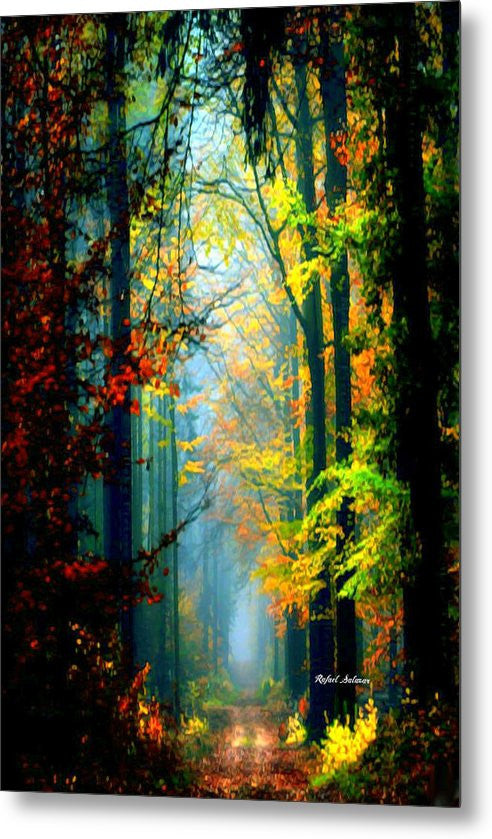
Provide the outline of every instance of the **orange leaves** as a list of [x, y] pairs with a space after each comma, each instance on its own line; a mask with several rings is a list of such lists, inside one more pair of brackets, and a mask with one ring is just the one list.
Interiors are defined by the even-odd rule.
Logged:
[[375, 352], [373, 349], [368, 349], [352, 356], [352, 367], [353, 375], [355, 380], [354, 385], [354, 392], [355, 400], [363, 398], [368, 399], [372, 394], [375, 382], [375, 376], [372, 371], [374, 366]]
[[[99, 393], [101, 397], [105, 397], [107, 403], [107, 407], [124, 405], [130, 385], [137, 384], [137, 376], [128, 364], [122, 373], [113, 376], [109, 376], [106, 389], [100, 388]], [[136, 413], [135, 409], [131, 412]]]
[[154, 371], [152, 362], [148, 358], [142, 357], [139, 361], [139, 372], [143, 380], [148, 380], [152, 376]]
[[169, 391], [171, 396], [175, 398], [179, 398], [180, 394], [180, 390], [179, 385], [175, 382], [171, 382], [169, 385]]
[[99, 342], [102, 349], [104, 355], [108, 358], [112, 358], [114, 350], [113, 349], [113, 344], [110, 338], [106, 336], [101, 335], [99, 338]]
[[305, 719], [307, 718], [309, 708], [309, 704], [307, 700], [303, 695], [299, 700], [298, 703], [298, 710], [302, 717]]
[[136, 399], [133, 399], [130, 405], [130, 413], [139, 416], [140, 414], [140, 405], [139, 400], [135, 398]]
[[228, 58], [232, 56], [232, 55], [236, 53], [240, 53], [244, 48], [244, 43], [237, 41], [239, 42], [234, 43], [231, 47], [224, 51], [223, 56], [224, 58]]
[[151, 668], [150, 662], [146, 662], [145, 666], [136, 674], [132, 683], [131, 688], [131, 692], [137, 692], [142, 689], [144, 685]]
[[346, 144], [348, 136], [347, 132], [343, 130], [339, 130], [330, 134], [330, 147], [341, 166], [346, 166], [348, 162], [348, 150]]

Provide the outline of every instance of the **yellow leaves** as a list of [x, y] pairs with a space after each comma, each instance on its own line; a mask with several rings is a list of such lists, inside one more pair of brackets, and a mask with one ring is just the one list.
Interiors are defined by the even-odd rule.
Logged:
[[280, 525], [273, 522], [272, 527], [276, 527], [284, 545], [291, 553], [286, 554], [279, 550], [275, 537], [271, 539], [259, 554], [259, 566], [252, 574], [252, 578], [261, 580], [261, 590], [270, 597], [272, 602], [272, 613], [280, 620], [287, 610], [290, 615], [295, 611], [301, 624], [308, 618], [310, 598], [325, 586], [319, 577], [324, 564], [324, 554], [306, 550], [303, 530], [299, 525], [289, 538], [282, 533]]
[[269, 196], [271, 208], [276, 210], [276, 220], [281, 226], [286, 221], [291, 213], [297, 198], [297, 190], [295, 184], [290, 181], [285, 182], [279, 177], [274, 184], [269, 190]]
[[199, 446], [207, 439], [206, 436], [200, 436], [190, 441], [177, 441], [177, 445], [182, 451], [187, 452], [194, 452], [195, 448]]
[[243, 326], [242, 331], [245, 336], [247, 336], [258, 333], [260, 328], [258, 321], [253, 318], [249, 318]]
[[141, 283], [143, 284], [146, 289], [152, 292], [154, 290], [155, 286], [155, 280], [152, 280], [145, 276], [140, 276], [139, 278]]
[[201, 474], [205, 472], [205, 469], [203, 465], [203, 461], [198, 461], [188, 460], [183, 467], [185, 471], [191, 474]]
[[307, 730], [302, 720], [297, 712], [296, 712], [294, 716], [289, 716], [287, 723], [287, 735], [285, 741], [286, 745], [302, 745], [305, 741], [307, 737]]
[[202, 736], [207, 733], [209, 728], [207, 719], [198, 717], [197, 715], [194, 715], [186, 720], [181, 715], [181, 726], [183, 734], [187, 737], [197, 737]]
[[367, 748], [376, 739], [377, 721], [377, 709], [371, 697], [365, 705], [366, 715], [361, 707], [353, 731], [351, 728], [348, 719], [346, 724], [342, 724], [338, 720], [334, 720], [326, 729], [326, 739], [321, 743], [322, 773], [331, 776], [340, 768], [349, 764], [358, 762]]
[[228, 309], [230, 315], [233, 315], [244, 311], [244, 304], [241, 300], [237, 300], [230, 305]]
[[182, 415], [186, 414], [189, 410], [193, 410], [197, 407], [199, 403], [203, 401], [204, 395], [201, 393], [191, 397], [186, 403], [180, 403], [176, 405], [176, 410]]
[[321, 257], [317, 257], [303, 262], [297, 262], [288, 273], [286, 283], [291, 290], [298, 303], [301, 303], [306, 297], [311, 289], [313, 283], [322, 270], [323, 266], [323, 261]]
[[459, 426], [451, 426], [449, 427], [441, 426], [441, 433], [443, 437], [451, 438], [452, 440], [459, 441]]
[[187, 484], [189, 481], [187, 476], [197, 474], [202, 474], [206, 471], [202, 461], [188, 460], [184, 465], [183, 469], [180, 473], [178, 480], [178, 485], [181, 486]]
[[286, 293], [282, 287], [278, 287], [269, 293], [267, 298], [269, 303], [276, 306], [279, 305], [284, 304], [286, 299]]

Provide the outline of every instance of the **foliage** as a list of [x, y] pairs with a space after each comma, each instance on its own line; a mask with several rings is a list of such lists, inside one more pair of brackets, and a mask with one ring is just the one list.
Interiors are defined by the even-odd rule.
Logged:
[[[338, 596], [362, 601], [376, 592], [381, 596], [398, 592], [414, 558], [409, 555], [408, 537], [409, 527], [409, 492], [393, 475], [384, 476], [375, 463], [367, 462], [368, 452], [374, 453], [374, 434], [364, 435], [363, 444], [356, 438], [354, 452], [349, 465], [334, 465], [319, 476], [318, 484], [328, 489], [306, 518], [305, 527], [305, 537], [316, 536], [323, 545], [322, 552], [330, 564], [335, 579], [341, 578], [345, 580]], [[359, 525], [357, 539], [346, 544], [343, 555], [335, 555], [329, 552], [334, 543], [338, 527], [336, 516], [344, 497], [351, 499], [350, 506]]]
[[195, 715], [185, 720], [182, 716], [181, 723], [183, 734], [187, 737], [194, 737], [201, 739], [208, 731], [208, 721]]
[[398, 711], [391, 711], [379, 720], [377, 736], [364, 752], [359, 763], [347, 765], [338, 769], [331, 777], [317, 777], [314, 785], [321, 788], [315, 793], [318, 800], [347, 801], [358, 803], [370, 803], [407, 805], [456, 804], [456, 791], [454, 787], [458, 757], [457, 734], [457, 719], [455, 709], [437, 700], [427, 708], [418, 708], [414, 705], [404, 706]]
[[292, 745], [300, 746], [306, 741], [308, 732], [304, 723], [299, 713], [297, 711], [293, 716], [289, 716], [286, 725], [286, 734], [285, 743], [287, 746]]
[[224, 707], [235, 703], [239, 697], [239, 691], [233, 684], [227, 672], [222, 667], [218, 672], [199, 677], [198, 679], [188, 681], [184, 698], [185, 705], [191, 709], [193, 715], [203, 711], [206, 715], [208, 709]]
[[320, 755], [321, 763], [321, 775], [317, 776], [313, 783], [319, 785], [328, 781], [342, 768], [359, 762], [363, 754], [376, 737], [378, 714], [377, 709], [371, 697], [366, 704], [364, 709], [360, 708], [358, 716], [352, 730], [349, 720], [344, 724], [335, 718], [326, 728], [326, 738], [321, 741]]

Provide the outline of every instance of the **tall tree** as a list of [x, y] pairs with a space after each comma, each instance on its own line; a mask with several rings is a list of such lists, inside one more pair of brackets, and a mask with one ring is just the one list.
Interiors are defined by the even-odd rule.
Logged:
[[[321, 89], [326, 155], [325, 194], [328, 211], [331, 217], [336, 216], [338, 206], [346, 201], [347, 191], [347, 172], [346, 163], [337, 152], [340, 143], [346, 135], [347, 127], [344, 44], [343, 35], [344, 9], [335, 7], [324, 11], [321, 21]], [[336, 462], [341, 465], [346, 464], [352, 454], [351, 435], [351, 375], [350, 352], [348, 346], [350, 296], [350, 284], [347, 252], [344, 248], [339, 258], [331, 261], [331, 276], [330, 283], [334, 344]], [[350, 598], [337, 599], [336, 614], [337, 673], [342, 677], [346, 674], [353, 676], [356, 672], [356, 644], [355, 603]], [[337, 523], [341, 530], [336, 542], [336, 554], [341, 557], [347, 544], [354, 537], [354, 518], [351, 506], [353, 499], [345, 496], [337, 513]], [[355, 686], [349, 682], [337, 686], [337, 710], [341, 713], [349, 713], [353, 716], [355, 704]], [[338, 592], [348, 578], [344, 575], [337, 579]]]
[[[308, 413], [308, 425], [312, 430], [312, 464], [307, 485], [307, 507], [308, 513], [320, 497], [321, 491], [316, 481], [326, 468], [325, 348], [320, 279], [319, 274], [314, 274], [303, 304], [300, 324], [304, 333], [310, 378], [311, 392]], [[309, 634], [310, 654], [309, 678], [310, 694], [309, 727], [313, 737], [318, 739], [325, 731], [325, 712], [332, 718], [334, 710], [334, 692], [331, 684], [324, 690], [317, 681], [317, 675], [334, 672], [335, 655], [333, 607], [329, 572], [326, 566], [321, 575], [324, 586], [312, 599], [310, 606]], [[298, 101], [295, 139], [298, 188], [308, 214], [314, 214], [316, 206], [313, 154], [313, 122], [309, 104], [305, 49], [299, 44], [295, 62], [295, 78]], [[303, 256], [306, 261], [314, 260], [318, 256], [316, 231], [310, 223], [303, 232]]]
[[428, 270], [424, 212], [425, 206], [422, 154], [422, 127], [419, 91], [416, 23], [414, 6], [405, 4], [395, 10], [394, 21], [398, 51], [399, 86], [397, 90], [388, 86], [386, 101], [386, 137], [388, 170], [393, 174], [393, 199], [398, 218], [397, 250], [393, 260], [394, 335], [397, 380], [396, 395], [397, 457], [398, 478], [409, 484], [413, 522], [419, 543], [420, 555], [404, 586], [405, 646], [408, 673], [417, 697], [423, 700], [438, 690], [448, 690], [450, 683], [449, 661], [443, 647], [445, 612], [443, 593], [443, 563], [440, 455], [437, 401], [436, 349], [432, 338], [428, 290]]
[[106, 94], [108, 106], [108, 154], [106, 184], [109, 219], [112, 231], [110, 245], [110, 304], [111, 336], [114, 346], [109, 373], [111, 386], [116, 392], [109, 419], [111, 438], [109, 444], [109, 466], [105, 483], [105, 556], [112, 566], [119, 569], [118, 578], [121, 586], [120, 619], [126, 669], [130, 673], [132, 669], [132, 610], [129, 597], [124, 603], [123, 589], [128, 587], [132, 572], [131, 493], [131, 443], [130, 388], [125, 379], [125, 368], [128, 363], [128, 348], [130, 340], [130, 286], [129, 277], [130, 263], [129, 208], [125, 138], [126, 123], [124, 86], [127, 30], [127, 16], [119, 13], [107, 16], [106, 31]]

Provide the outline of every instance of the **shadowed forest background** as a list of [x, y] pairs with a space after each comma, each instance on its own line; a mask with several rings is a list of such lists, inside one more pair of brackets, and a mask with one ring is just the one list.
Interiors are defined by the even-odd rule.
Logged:
[[459, 440], [459, 4], [430, 3], [4, 18], [2, 24], [3, 639], [3, 787], [9, 789], [456, 806], [458, 798]]

